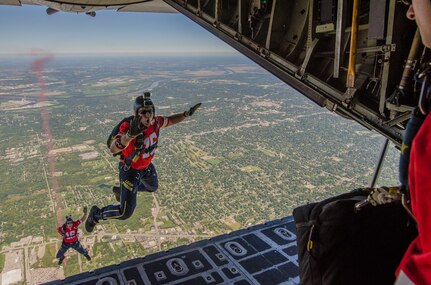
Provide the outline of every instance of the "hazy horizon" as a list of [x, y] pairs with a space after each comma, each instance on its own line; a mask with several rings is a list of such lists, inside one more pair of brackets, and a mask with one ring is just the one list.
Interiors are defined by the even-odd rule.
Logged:
[[59, 54], [154, 54], [210, 54], [214, 53], [229, 54], [237, 54], [234, 49], [180, 13], [154, 13], [132, 12], [119, 12], [111, 10], [103, 10], [97, 11], [97, 16], [93, 18], [83, 14], [60, 12], [53, 15], [46, 15], [46, 7], [40, 6], [22, 5], [24, 6], [0, 6], [0, 31], [2, 35], [2, 44], [0, 48], [0, 55], [5, 54], [21, 55], [36, 52]]

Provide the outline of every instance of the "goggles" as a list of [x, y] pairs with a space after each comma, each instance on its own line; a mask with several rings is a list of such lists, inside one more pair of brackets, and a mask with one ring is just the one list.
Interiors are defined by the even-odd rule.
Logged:
[[148, 109], [140, 109], [138, 112], [138, 114], [142, 116], [146, 116], [147, 113], [150, 113], [151, 116], [153, 113], [153, 109], [151, 108]]
[[412, 0], [400, 0], [402, 3], [409, 6], [412, 5]]

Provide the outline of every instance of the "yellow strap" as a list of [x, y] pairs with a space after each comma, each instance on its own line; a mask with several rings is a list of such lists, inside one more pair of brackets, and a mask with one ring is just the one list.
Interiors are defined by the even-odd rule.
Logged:
[[313, 241], [311, 240], [309, 240], [307, 244], [307, 251], [310, 252], [312, 250], [313, 246]]
[[133, 189], [133, 183], [127, 180], [124, 180], [122, 183], [122, 184], [127, 190], [132, 191]]
[[311, 227], [309, 235], [309, 239], [307, 243], [307, 250], [309, 253], [312, 249], [314, 244], [312, 240], [313, 233], [315, 225], [313, 224]]
[[132, 160], [135, 164], [138, 160], [140, 156], [139, 154], [136, 154]]

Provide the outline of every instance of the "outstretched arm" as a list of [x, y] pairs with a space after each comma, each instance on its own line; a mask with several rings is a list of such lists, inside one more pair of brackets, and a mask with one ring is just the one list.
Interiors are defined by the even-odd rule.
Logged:
[[166, 127], [174, 125], [183, 121], [186, 117], [185, 118], [184, 113], [179, 113], [167, 117], [168, 123], [167, 122]]
[[61, 226], [57, 228], [58, 233], [62, 236], [64, 236], [65, 233], [63, 231], [63, 227]]
[[86, 205], [83, 209], [83, 215], [80, 220], [82, 221], [82, 222], [86, 220], [87, 214], [87, 208]]
[[172, 115], [167, 117], [168, 121], [166, 127], [173, 125], [174, 125], [181, 122], [186, 118], [193, 115], [196, 110], [200, 107], [202, 103], [198, 103], [192, 107], [187, 111], [185, 111], [182, 113]]

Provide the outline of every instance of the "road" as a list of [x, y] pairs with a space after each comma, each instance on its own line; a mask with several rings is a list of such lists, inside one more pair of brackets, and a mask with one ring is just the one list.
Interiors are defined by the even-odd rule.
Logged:
[[156, 234], [156, 239], [159, 252], [161, 249], [160, 236], [157, 221], [157, 217], [160, 210], [160, 208], [156, 197], [153, 192], [153, 198], [155, 206], [156, 207], [152, 209], [152, 213], [154, 220], [154, 226]]
[[26, 247], [24, 250], [24, 261], [25, 275], [25, 279], [27, 283], [28, 284], [32, 284], [32, 280], [30, 270], [30, 265], [28, 253], [29, 247]]

